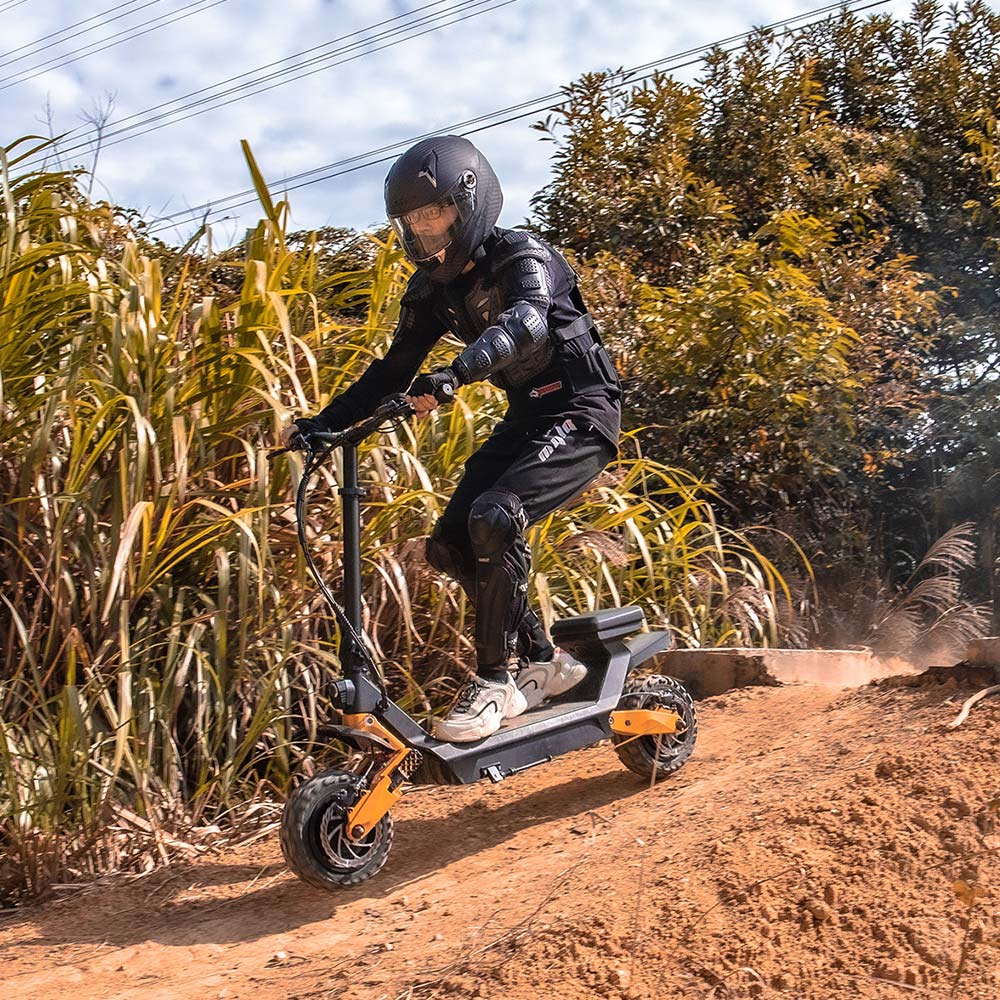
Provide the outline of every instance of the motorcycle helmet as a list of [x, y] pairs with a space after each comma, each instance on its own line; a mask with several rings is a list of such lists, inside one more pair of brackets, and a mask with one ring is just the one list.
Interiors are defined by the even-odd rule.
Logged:
[[422, 140], [399, 157], [390, 169], [385, 182], [385, 199], [387, 216], [399, 238], [406, 257], [436, 282], [448, 282], [461, 273], [495, 226], [502, 204], [502, 194], [498, 180], [488, 161], [470, 141], [461, 136], [445, 135]]

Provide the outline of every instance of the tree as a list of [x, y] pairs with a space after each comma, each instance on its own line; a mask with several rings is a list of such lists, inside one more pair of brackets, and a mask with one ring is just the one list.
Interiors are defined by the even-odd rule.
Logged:
[[955, 500], [955, 484], [968, 481], [967, 469], [994, 470], [998, 396], [997, 201], [994, 115], [1000, 98], [1000, 19], [979, 1], [952, 8], [921, 1], [906, 22], [843, 12], [785, 40], [761, 30], [739, 52], [711, 52], [698, 82], [690, 87], [661, 74], [639, 84], [613, 73], [589, 74], [567, 87], [558, 115], [536, 126], [556, 140], [552, 180], [533, 200], [533, 223], [542, 234], [577, 255], [592, 305], [633, 388], [631, 414], [652, 452], [711, 478], [745, 518], [792, 526], [829, 564], [908, 575], [919, 553], [956, 521], [971, 517], [983, 528], [995, 521], [993, 498], [981, 491], [975, 512]]

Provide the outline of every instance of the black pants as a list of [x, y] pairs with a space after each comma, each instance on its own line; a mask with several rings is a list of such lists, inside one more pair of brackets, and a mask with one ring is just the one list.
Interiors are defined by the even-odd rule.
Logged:
[[427, 562], [460, 582], [476, 608], [475, 640], [478, 672], [485, 677], [497, 677], [514, 652], [534, 660], [551, 658], [552, 646], [537, 615], [527, 606], [530, 554], [523, 530], [550, 513], [585, 487], [617, 454], [616, 446], [582, 419], [570, 413], [537, 421], [530, 429], [502, 420], [482, 447], [468, 459], [464, 475], [427, 542]]

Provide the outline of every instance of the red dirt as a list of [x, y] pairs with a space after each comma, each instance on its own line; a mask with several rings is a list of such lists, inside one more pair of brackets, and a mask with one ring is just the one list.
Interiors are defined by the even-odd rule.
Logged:
[[[863, 998], [948, 997], [960, 971], [956, 998], [994, 1000], [1000, 995], [1000, 726], [1000, 698], [985, 699], [958, 730], [944, 729], [973, 687], [929, 677], [922, 686], [873, 685], [849, 691], [803, 685], [742, 689], [699, 703], [700, 735], [694, 756], [677, 775], [650, 790], [623, 768], [607, 744], [576, 753], [499, 784], [414, 791], [394, 809], [397, 837], [387, 866], [373, 881], [339, 894], [326, 894], [301, 884], [284, 869], [275, 837], [136, 881], [100, 884], [67, 899], [28, 906], [0, 919], [1, 993], [7, 999], [54, 997], [72, 991], [82, 998], [337, 998], [341, 1000], [495, 997], [506, 1000], [683, 997]], [[962, 926], [968, 910], [953, 886], [961, 879], [990, 893], [975, 899], [970, 928]]]

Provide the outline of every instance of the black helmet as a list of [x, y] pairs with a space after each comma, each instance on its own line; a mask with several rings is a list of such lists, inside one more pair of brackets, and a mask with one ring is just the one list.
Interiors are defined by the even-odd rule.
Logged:
[[385, 179], [386, 214], [400, 239], [407, 258], [437, 282], [448, 282], [462, 271], [495, 226], [502, 204], [502, 194], [498, 180], [488, 161], [470, 141], [460, 136], [446, 135], [422, 140], [397, 159]]

